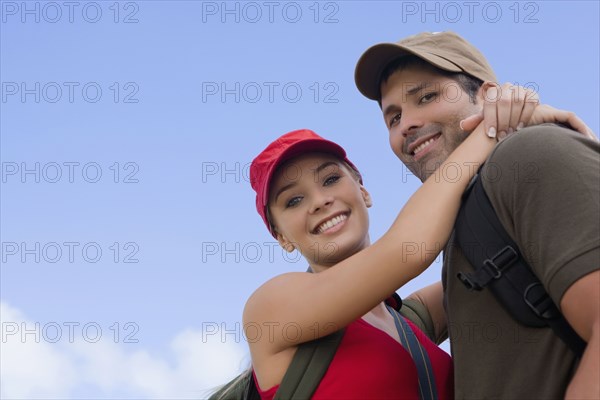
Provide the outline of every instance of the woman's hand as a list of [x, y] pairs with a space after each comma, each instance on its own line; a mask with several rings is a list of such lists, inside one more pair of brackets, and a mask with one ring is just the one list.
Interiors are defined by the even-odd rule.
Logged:
[[553, 123], [562, 124], [582, 134], [586, 137], [593, 140], [598, 141], [598, 139], [591, 129], [573, 112], [557, 109], [548, 105], [543, 104], [536, 107], [533, 114], [526, 125], [529, 126], [538, 125], [544, 123]]
[[496, 137], [500, 140], [502, 140], [514, 132], [528, 125], [536, 107], [539, 105], [539, 96], [532, 90], [519, 86], [515, 86], [509, 83], [499, 86], [492, 82], [486, 82], [482, 85], [483, 95], [483, 108], [481, 112], [473, 115], [461, 121], [460, 127], [464, 131], [469, 132], [475, 129], [479, 123], [483, 122], [485, 131], [489, 137]]
[[461, 121], [461, 129], [467, 132], [474, 130], [483, 120], [485, 132], [491, 137], [497, 136], [498, 140], [502, 140], [511, 134], [526, 126], [538, 125], [544, 123], [554, 123], [566, 125], [570, 128], [597, 142], [598, 139], [590, 128], [578, 117], [574, 113], [557, 109], [548, 105], [540, 105], [538, 96], [533, 90], [506, 83], [501, 87], [491, 82], [485, 82], [482, 86], [484, 97], [484, 105], [482, 111]]

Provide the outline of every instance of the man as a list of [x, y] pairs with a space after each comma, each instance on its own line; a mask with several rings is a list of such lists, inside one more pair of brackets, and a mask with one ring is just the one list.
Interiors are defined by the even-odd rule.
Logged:
[[[523, 326], [513, 319], [488, 289], [477, 292], [469, 291], [457, 277], [458, 272], [470, 272], [474, 270], [452, 237], [446, 248], [442, 276], [445, 317], [441, 307], [441, 286], [436, 284], [411, 295], [423, 304], [414, 307], [422, 324], [440, 342], [448, 331], [455, 368], [455, 397], [473, 399], [600, 398], [600, 178], [598, 142], [551, 124], [522, 128], [527, 116], [514, 114], [507, 125], [489, 128], [488, 135], [503, 137], [515, 130], [521, 131], [501, 142], [489, 158], [480, 174], [484, 188], [503, 226], [522, 251], [524, 257], [572, 327], [588, 344], [580, 361], [550, 328], [534, 328]], [[460, 121], [480, 112], [496, 99], [484, 99], [483, 89], [497, 78], [482, 53], [453, 32], [420, 33], [393, 44], [379, 44], [368, 49], [358, 61], [355, 77], [357, 86], [363, 95], [379, 103], [388, 130], [391, 148], [400, 160], [423, 181], [433, 174], [444, 180], [444, 171], [437, 171], [438, 167], [468, 134], [460, 126]], [[511, 89], [504, 87], [497, 93], [505, 96]]]

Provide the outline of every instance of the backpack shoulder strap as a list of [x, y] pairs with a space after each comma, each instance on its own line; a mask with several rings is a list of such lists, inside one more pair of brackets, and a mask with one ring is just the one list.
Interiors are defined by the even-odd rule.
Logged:
[[462, 252], [474, 268], [474, 272], [459, 272], [457, 276], [468, 289], [478, 291], [488, 286], [499, 302], [519, 323], [532, 327], [541, 327], [550, 326], [559, 337], [580, 357], [586, 345], [565, 319], [523, 257], [518, 247], [505, 230], [485, 192], [481, 179], [477, 173], [465, 193], [455, 225], [455, 235]]
[[415, 364], [418, 376], [419, 394], [420, 400], [437, 400], [438, 396], [434, 373], [429, 356], [427, 352], [420, 343], [411, 327], [401, 315], [401, 314], [389, 305], [386, 305], [393, 318], [398, 332], [401, 344], [409, 353]]
[[274, 400], [287, 399], [309, 399], [316, 389], [329, 366], [345, 333], [343, 329], [324, 337], [308, 342], [302, 343], [298, 348], [284, 376], [281, 384], [275, 395]]
[[[341, 329], [327, 336], [311, 341], [300, 344], [283, 378], [279, 388], [274, 396], [274, 400], [309, 399], [316, 389], [329, 366], [345, 333], [345, 329]], [[306, 272], [313, 273], [310, 265]]]

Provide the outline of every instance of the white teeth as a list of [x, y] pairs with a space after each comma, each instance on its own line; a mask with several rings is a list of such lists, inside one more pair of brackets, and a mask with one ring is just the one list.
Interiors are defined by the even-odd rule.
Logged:
[[431, 138], [414, 149], [413, 154], [415, 155], [419, 153], [421, 151], [431, 143], [434, 141], [434, 138]]
[[317, 227], [316, 231], [317, 233], [321, 233], [326, 230], [338, 224], [347, 219], [347, 216], [344, 214], [337, 216], [323, 223]]

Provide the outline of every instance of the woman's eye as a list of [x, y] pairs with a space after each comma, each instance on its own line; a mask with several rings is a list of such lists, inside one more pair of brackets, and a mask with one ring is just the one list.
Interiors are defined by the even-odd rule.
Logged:
[[338, 175], [334, 175], [329, 177], [324, 181], [324, 186], [328, 186], [332, 184], [337, 182], [340, 178], [340, 176]]
[[420, 99], [420, 103], [427, 103], [431, 101], [436, 97], [437, 93], [433, 92], [425, 95]]
[[399, 122], [401, 117], [401, 113], [397, 113], [391, 118], [389, 122], [389, 126], [390, 128], [394, 126]]
[[301, 197], [299, 196], [298, 196], [291, 198], [286, 204], [286, 208], [288, 208], [296, 206], [301, 201]]

